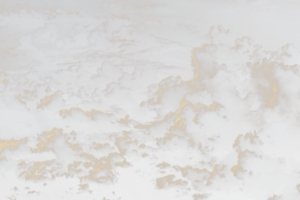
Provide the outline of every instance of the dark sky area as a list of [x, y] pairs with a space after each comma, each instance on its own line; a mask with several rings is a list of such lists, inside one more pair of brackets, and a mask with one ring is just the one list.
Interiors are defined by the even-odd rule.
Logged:
[[266, 200], [300, 200], [300, 56], [299, 52], [300, 46], [300, 0], [114, 0], [0, 0], [0, 200], [51, 200], [55, 199], [72, 200]]

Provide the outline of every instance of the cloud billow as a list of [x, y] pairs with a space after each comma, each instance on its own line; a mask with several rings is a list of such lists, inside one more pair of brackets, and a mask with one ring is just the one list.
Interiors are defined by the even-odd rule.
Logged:
[[[298, 199], [300, 195], [300, 170], [298, 138], [300, 116], [299, 91], [300, 76], [299, 69], [299, 51], [291, 42], [274, 51], [254, 42], [251, 36], [235, 37], [232, 31], [220, 24], [211, 26], [204, 38], [211, 42], [192, 48], [182, 43], [146, 34], [142, 30], [143, 24], [125, 14], [115, 15], [92, 16], [80, 8], [68, 12], [61, 8], [44, 9], [22, 8], [17, 7], [9, 12], [1, 13], [0, 17], [8, 27], [32, 30], [18, 35], [19, 46], [11, 48], [7, 55], [18, 57], [24, 63], [18, 67], [22, 70], [0, 72], [0, 111], [8, 115], [33, 116], [30, 120], [17, 121], [24, 130], [24, 135], [17, 134], [0, 139], [0, 182], [4, 182], [7, 176], [9, 180], [4, 188], [7, 192], [1, 198], [13, 199], [46, 198], [56, 186], [58, 193], [63, 199], [135, 199], [139, 197], [165, 199], [207, 200], [217, 198], [270, 200], [275, 199]], [[186, 52], [187, 48], [190, 53], [190, 68], [171, 65], [160, 59]], [[134, 7], [139, 10], [154, 10], [169, 4], [149, 4]], [[34, 27], [17, 26], [20, 20], [38, 21]], [[125, 8], [115, 2], [108, 5], [116, 13]], [[236, 64], [222, 62], [227, 55], [237, 59]], [[263, 5], [256, 1], [242, 1], [252, 7]], [[178, 74], [176, 70], [183, 72], [189, 70], [191, 77]], [[34, 61], [26, 60], [26, 54]], [[138, 191], [141, 186], [146, 193]]]

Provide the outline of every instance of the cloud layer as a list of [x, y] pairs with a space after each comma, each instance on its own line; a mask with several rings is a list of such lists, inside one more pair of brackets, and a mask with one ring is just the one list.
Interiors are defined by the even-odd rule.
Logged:
[[[282, 30], [283, 37], [277, 40], [274, 25], [280, 6], [288, 19], [297, 15], [291, 5], [297, 6], [296, 2], [242, 1], [191, 1], [187, 4], [180, 1], [98, 1], [64, 1], [50, 3], [33, 1], [14, 2], [1, 2], [0, 97], [0, 154], [2, 197], [8, 199], [104, 199], [109, 200], [126, 199], [206, 199], [210, 200], [227, 199], [267, 199], [271, 200], [298, 199], [300, 195], [299, 166], [299, 124], [300, 64], [297, 38]], [[278, 27], [294, 29], [293, 21], [278, 21]], [[241, 18], [231, 18], [226, 12], [232, 12]], [[242, 24], [249, 26], [244, 32]], [[269, 29], [262, 26], [269, 23]]]

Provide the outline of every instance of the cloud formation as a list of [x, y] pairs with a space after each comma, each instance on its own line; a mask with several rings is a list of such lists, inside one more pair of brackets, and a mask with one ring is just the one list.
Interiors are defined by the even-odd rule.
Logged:
[[[298, 199], [300, 194], [298, 175], [299, 162], [297, 156], [299, 139], [299, 54], [297, 41], [291, 36], [291, 42], [275, 41], [273, 46], [268, 44], [274, 30], [270, 27], [270, 39], [263, 36], [257, 40], [259, 32], [252, 32], [257, 18], [249, 21], [249, 35], [243, 35], [238, 20], [227, 23], [226, 9], [235, 11], [245, 23], [252, 15], [246, 13], [254, 10], [259, 16], [263, 7], [268, 17], [276, 14], [280, 5], [288, 11], [290, 6], [281, 2], [255, 1], [218, 1], [184, 4], [179, 1], [151, 1], [97, 2], [92, 0], [84, 3], [80, 1], [44, 3], [34, 1], [1, 3], [1, 12], [0, 107], [0, 149], [1, 181], [4, 192], [0, 194], [5, 199], [61, 199], [65, 198], [80, 199], [196, 199]], [[203, 15], [212, 18], [202, 24], [198, 20]], [[200, 10], [204, 10], [202, 14], [192, 15]], [[211, 14], [206, 10], [212, 7]], [[183, 13], [181, 20], [178, 11]], [[267, 42], [261, 43], [264, 38]]]

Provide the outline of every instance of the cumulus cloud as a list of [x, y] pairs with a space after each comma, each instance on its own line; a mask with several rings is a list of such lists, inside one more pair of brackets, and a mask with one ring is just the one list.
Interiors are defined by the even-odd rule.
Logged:
[[180, 190], [184, 189], [188, 186], [188, 182], [186, 180], [178, 179], [175, 180], [175, 177], [177, 177], [173, 174], [169, 174], [158, 178], [156, 178], [156, 188], [159, 190], [168, 190], [172, 188], [176, 189], [180, 189]]
[[222, 24], [217, 24], [219, 25], [214, 25], [210, 26], [208, 33], [205, 35], [206, 39], [207, 39], [211, 42], [218, 42], [229, 41], [233, 39], [233, 37], [232, 33], [230, 29], [226, 29]]
[[164, 149], [168, 151], [174, 151], [187, 148], [187, 145], [188, 143], [185, 137], [181, 135], [175, 134], [166, 134], [166, 136], [160, 138], [156, 138], [156, 145], [160, 148]]
[[234, 2], [236, 2], [241, 3], [254, 8], [259, 9], [263, 9], [267, 7], [268, 7], [268, 0], [234, 0]]
[[[263, 7], [268, 17], [278, 13], [278, 6], [283, 5], [283, 9], [290, 10], [289, 6], [283, 2], [234, 1], [190, 2], [186, 4], [179, 2], [96, 1], [86, 1], [42, 3], [34, 1], [1, 3], [1, 27], [0, 92], [0, 130], [0, 161], [3, 171], [1, 180], [5, 191], [2, 197], [11, 199], [24, 198], [59, 198], [144, 199], [295, 199], [299, 198], [298, 168], [299, 96], [299, 45], [294, 36], [288, 41], [275, 41], [273, 26], [268, 33], [271, 39], [252, 31], [264, 25], [253, 26], [259, 19], [249, 20], [248, 35], [241, 31], [239, 19], [232, 20], [225, 12], [233, 10], [244, 24], [254, 15], [261, 16]], [[203, 16], [212, 17], [201, 25]], [[280, 27], [284, 27], [283, 22], [278, 22]], [[273, 41], [277, 44], [270, 45], [268, 41]]]
[[66, 100], [63, 97], [64, 93], [63, 91], [58, 89], [51, 94], [47, 95], [40, 99], [40, 103], [36, 106], [36, 109], [39, 111], [45, 111], [43, 110], [53, 111], [60, 110], [58, 109], [63, 108], [67, 106], [66, 104]]
[[71, 108], [59, 110], [59, 116], [66, 120], [73, 122], [111, 122], [115, 121], [116, 117], [115, 115], [111, 113], [107, 113], [100, 110], [97, 110], [93, 108], [89, 111], [85, 111], [82, 109], [78, 107], [71, 107]]
[[0, 92], [1, 90], [0, 97], [0, 108], [4, 109], [8, 109], [20, 111], [26, 111], [28, 110], [27, 105], [27, 103], [20, 98], [20, 95], [14, 95], [13, 89], [13, 85], [8, 79], [4, 78], [0, 79]]
[[183, 82], [180, 75], [179, 77], [179, 75], [175, 77], [171, 75], [161, 80], [158, 84], [158, 88], [151, 98], [150, 98], [145, 102], [141, 102], [140, 106], [147, 107], [156, 112], [158, 116], [162, 116], [168, 112], [173, 111], [179, 106], [179, 102], [183, 94], [190, 90], [188, 83], [187, 84], [184, 80]]
[[45, 16], [42, 11], [34, 9], [35, 8], [26, 8], [19, 5], [18, 5], [14, 7], [9, 11], [5, 11], [0, 14], [1, 21], [2, 27], [3, 25], [5, 26], [6, 25], [14, 27], [14, 26], [22, 28], [34, 28], [45, 25], [44, 24], [44, 20]]
[[210, 193], [206, 193], [200, 194], [202, 193], [197, 193], [192, 195], [194, 200], [204, 200], [209, 199], [212, 195]]
[[19, 49], [26, 49], [34, 51], [38, 50], [32, 43], [32, 36], [30, 35], [22, 35], [19, 39], [19, 41], [20, 45], [15, 47], [14, 50]]
[[165, 3], [162, 3], [158, 4], [153, 4], [139, 5], [135, 5], [134, 8], [141, 10], [146, 10], [150, 9], [163, 8], [167, 6], [167, 4]]

